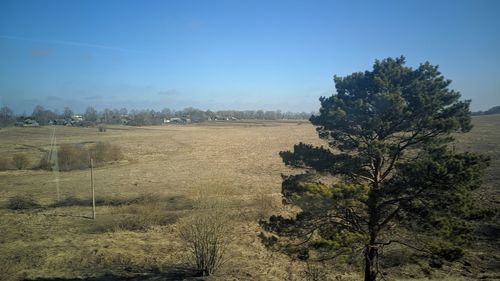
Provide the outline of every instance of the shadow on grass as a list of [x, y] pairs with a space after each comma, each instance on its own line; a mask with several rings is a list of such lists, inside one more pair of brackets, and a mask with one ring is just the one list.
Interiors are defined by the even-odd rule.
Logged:
[[[132, 198], [96, 198], [95, 205], [102, 206], [118, 206], [135, 204], [154, 203], [164, 203], [166, 208], [169, 210], [177, 210], [188, 209], [192, 207], [192, 202], [188, 198], [184, 196], [180, 196], [162, 197], [152, 194], [148, 194]], [[76, 206], [91, 206], [93, 201], [89, 198], [85, 199], [70, 196], [47, 206], [49, 208], [67, 207]]]
[[52, 213], [54, 214], [41, 214], [44, 215], [46, 217], [64, 217], [77, 218], [88, 219], [92, 220], [94, 218], [90, 215], [82, 215], [64, 214], [58, 214]]
[[120, 274], [108, 273], [98, 276], [94, 277], [76, 278], [47, 278], [25, 279], [23, 280], [38, 281], [110, 281], [127, 280], [132, 281], [147, 280], [151, 281], [162, 280], [205, 280], [199, 273], [199, 272], [188, 268], [178, 267], [169, 267], [159, 271], [157, 270], [149, 272], [140, 272], [124, 274]]

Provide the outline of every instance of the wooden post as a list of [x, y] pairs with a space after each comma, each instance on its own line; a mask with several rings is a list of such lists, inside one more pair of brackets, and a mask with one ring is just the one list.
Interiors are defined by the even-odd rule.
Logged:
[[95, 195], [94, 181], [93, 176], [93, 160], [91, 157], [90, 161], [91, 175], [91, 181], [92, 199], [92, 212], [93, 218], [94, 220], [96, 218]]

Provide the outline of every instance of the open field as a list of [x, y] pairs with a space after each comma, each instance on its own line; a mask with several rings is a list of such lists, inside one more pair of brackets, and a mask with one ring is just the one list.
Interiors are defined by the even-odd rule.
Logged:
[[[0, 130], [0, 155], [5, 158], [21, 152], [27, 156], [31, 166], [35, 166], [50, 146], [54, 128], [58, 144], [84, 144], [106, 141], [120, 146], [125, 156], [123, 160], [94, 169], [97, 200], [97, 220], [90, 219], [90, 170], [55, 173], [41, 170], [16, 170], [0, 171], [0, 279], [10, 280], [25, 279], [47, 280], [86, 279], [93, 280], [134, 279], [165, 280], [189, 279], [191, 274], [185, 267], [186, 255], [178, 234], [179, 226], [193, 211], [193, 205], [200, 195], [222, 198], [228, 211], [232, 216], [232, 241], [228, 249], [228, 261], [211, 280], [302, 280], [305, 266], [280, 254], [267, 251], [260, 241], [258, 219], [269, 216], [272, 212], [286, 211], [280, 202], [281, 174], [291, 173], [282, 163], [278, 151], [290, 149], [298, 142], [321, 144], [312, 125], [307, 123], [291, 122], [233, 122], [180, 126], [132, 127], [109, 127], [107, 132], [99, 133], [96, 128], [51, 127], [31, 128], [8, 128]], [[480, 227], [478, 231], [489, 240], [477, 240], [469, 258], [475, 262], [471, 268], [449, 267], [448, 272], [425, 275], [412, 267], [390, 270], [402, 280], [433, 278], [437, 280], [470, 280], [499, 278], [500, 258], [498, 240], [488, 239], [500, 234], [498, 216]], [[474, 131], [457, 139], [457, 148], [480, 152], [491, 156], [492, 164], [487, 173], [483, 187], [477, 192], [479, 199], [492, 208], [498, 208], [500, 201], [500, 115], [474, 117]], [[5, 208], [9, 200], [17, 195], [30, 195], [43, 206], [34, 210], [14, 211]], [[346, 267], [336, 265], [331, 275], [339, 280], [357, 280], [359, 276]], [[56, 183], [59, 183], [61, 201], [57, 199]]]

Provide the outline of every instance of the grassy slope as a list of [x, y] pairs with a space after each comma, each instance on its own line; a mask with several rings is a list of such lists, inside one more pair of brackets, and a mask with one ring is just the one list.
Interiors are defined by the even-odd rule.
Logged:
[[[183, 265], [184, 255], [177, 233], [178, 221], [189, 214], [189, 200], [202, 190], [211, 190], [227, 198], [238, 215], [234, 228], [234, 241], [230, 248], [230, 260], [215, 279], [237, 280], [281, 280], [300, 277], [301, 265], [281, 255], [266, 251], [257, 236], [259, 229], [256, 222], [259, 215], [279, 207], [280, 174], [289, 172], [281, 163], [277, 152], [290, 148], [300, 141], [319, 144], [313, 126], [305, 124], [264, 122], [259, 124], [251, 123], [154, 127], [137, 128], [125, 127], [110, 128], [107, 133], [98, 133], [96, 128], [78, 128], [56, 127], [57, 143], [79, 143], [107, 140], [122, 147], [127, 160], [95, 169], [97, 197], [118, 201], [149, 194], [166, 200], [167, 206], [164, 211], [176, 218], [166, 225], [153, 227], [145, 231], [131, 231], [125, 230], [101, 231], [120, 217], [134, 212], [131, 208], [116, 206], [98, 206], [98, 216], [96, 221], [89, 220], [90, 208], [82, 206], [72, 206], [21, 212], [15, 212], [0, 208], [0, 279], [37, 278], [86, 278], [91, 277], [122, 278], [126, 276], [155, 279], [173, 279], [190, 275], [178, 268]], [[493, 160], [484, 184], [477, 194], [490, 206], [497, 207], [500, 200], [499, 191], [500, 115], [474, 117], [474, 132], [459, 137], [456, 147], [489, 154]], [[10, 197], [19, 194], [31, 194], [45, 206], [56, 201], [55, 174], [44, 171], [2, 171], [0, 175], [0, 205], [4, 205]], [[52, 131], [51, 127], [36, 128], [8, 128], [0, 131], [0, 154], [9, 156], [21, 152], [27, 154], [33, 165], [49, 147]], [[60, 172], [61, 197], [89, 198], [89, 171]], [[498, 264], [496, 253], [499, 248], [495, 242], [482, 240], [476, 243], [476, 251], [473, 256], [478, 265], [469, 276], [480, 276], [483, 269], [493, 276]], [[494, 233], [498, 226], [495, 219], [486, 226], [486, 230]], [[481, 260], [476, 257], [486, 253], [488, 258]], [[463, 270], [454, 268], [456, 274], [461, 274]], [[442, 273], [439, 278], [447, 278]]]

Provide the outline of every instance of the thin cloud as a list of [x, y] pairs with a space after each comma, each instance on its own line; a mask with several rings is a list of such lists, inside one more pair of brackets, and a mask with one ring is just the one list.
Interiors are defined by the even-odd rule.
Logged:
[[95, 95], [93, 96], [87, 96], [82, 99], [86, 100], [101, 100], [103, 97], [99, 95]]
[[97, 44], [93, 44], [82, 42], [69, 41], [61, 40], [56, 40], [38, 39], [21, 37], [13, 36], [6, 36], [0, 35], [0, 39], [16, 40], [42, 43], [55, 44], [84, 47], [91, 48], [111, 50], [117, 51], [128, 52], [140, 52], [134, 50], [117, 47]]
[[169, 90], [158, 92], [158, 95], [165, 96], [173, 96], [178, 94], [178, 91], [175, 89], [169, 89]]

